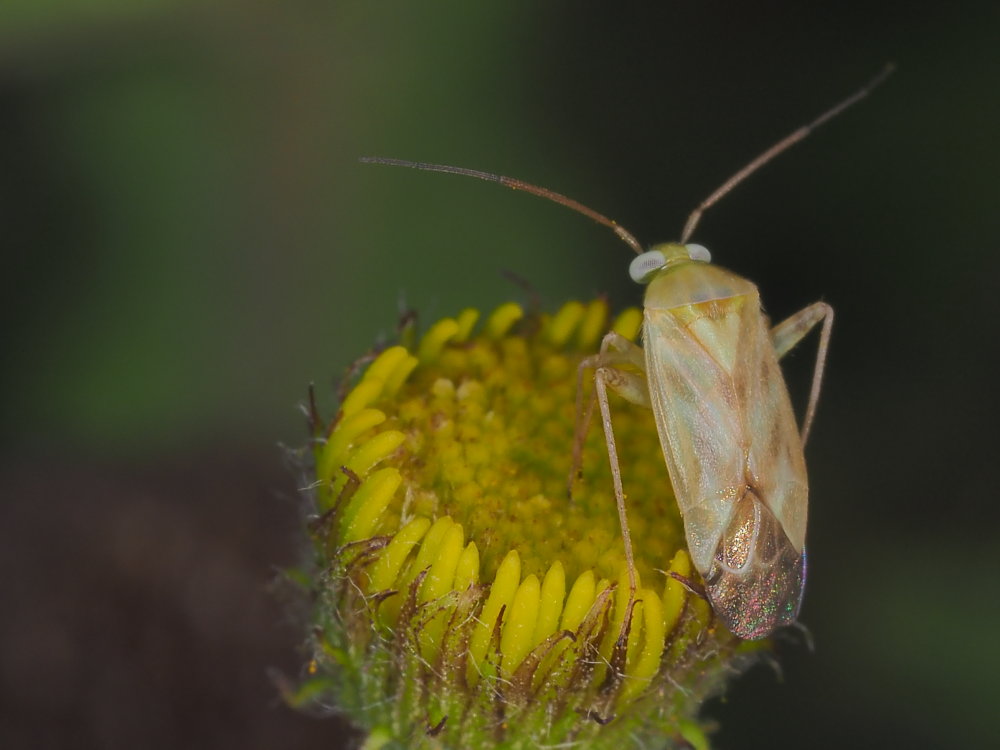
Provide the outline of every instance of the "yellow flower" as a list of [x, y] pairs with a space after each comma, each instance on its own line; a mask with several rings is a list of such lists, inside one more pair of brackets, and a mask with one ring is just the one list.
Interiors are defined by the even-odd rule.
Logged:
[[470, 310], [437, 322], [414, 345], [388, 347], [370, 362], [327, 425], [311, 409], [314, 435], [311, 533], [317, 554], [310, 584], [316, 601], [310, 677], [293, 699], [299, 703], [330, 701], [368, 733], [367, 747], [501, 748], [707, 745], [696, 717], [702, 701], [747, 662], [752, 649], [714, 623], [710, 607], [697, 593], [697, 573], [692, 569], [651, 413], [616, 398], [614, 414], [639, 582], [631, 601], [605, 443], [599, 425], [592, 425], [583, 447], [582, 475], [567, 492], [574, 442], [577, 369], [610, 327], [634, 340], [641, 321], [640, 311], [630, 308], [611, 322], [604, 299], [584, 304], [572, 301], [552, 316], [525, 313], [513, 302], [497, 308], [477, 329], [478, 311]]

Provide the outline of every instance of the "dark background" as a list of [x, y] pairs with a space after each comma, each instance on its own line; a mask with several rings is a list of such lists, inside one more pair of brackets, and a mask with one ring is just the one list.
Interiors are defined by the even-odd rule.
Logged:
[[[471, 10], [452, 4], [293, 2], [9, 2], [0, 9], [0, 318], [4, 343], [0, 379], [0, 736], [1, 747], [338, 747], [348, 735], [342, 724], [295, 714], [280, 704], [273, 674], [296, 675], [303, 630], [286, 608], [274, 572], [298, 560], [298, 497], [278, 444], [301, 444], [305, 432], [296, 406], [313, 379], [330, 408], [333, 384], [347, 363], [392, 331], [400, 306], [413, 306], [428, 321], [471, 304], [488, 308], [521, 294], [501, 273], [510, 269], [534, 283], [548, 307], [605, 291], [619, 307], [641, 299], [625, 273], [630, 252], [606, 230], [558, 207], [483, 183], [356, 164], [363, 153], [438, 161], [507, 173], [564, 192], [621, 221], [645, 242], [675, 239], [689, 210], [751, 156], [847, 94], [893, 59], [899, 71], [877, 94], [776, 161], [707, 214], [696, 236], [721, 263], [756, 281], [775, 319], [823, 298], [838, 311], [825, 390], [811, 444], [810, 582], [802, 618], [816, 639], [815, 654], [793, 644], [783, 649], [784, 679], [761, 667], [739, 682], [713, 713], [722, 721], [717, 747], [986, 747], [996, 742], [998, 582], [997, 424], [1000, 123], [1000, 12], [996, 3], [808, 3], [482, 4]], [[789, 361], [793, 391], [803, 395], [814, 343]]]

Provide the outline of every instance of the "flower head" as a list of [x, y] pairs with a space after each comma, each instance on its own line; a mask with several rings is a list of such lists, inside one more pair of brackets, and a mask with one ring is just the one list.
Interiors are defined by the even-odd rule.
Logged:
[[554, 315], [526, 314], [514, 303], [500, 306], [479, 326], [475, 309], [437, 322], [412, 346], [395, 345], [374, 357], [326, 424], [311, 409], [314, 434], [311, 533], [316, 553], [311, 586], [316, 598], [310, 677], [295, 696], [297, 703], [328, 700], [367, 732], [373, 748], [391, 741], [428, 748], [614, 747], [627, 738], [654, 747], [705, 743], [696, 718], [699, 706], [759, 646], [740, 641], [715, 623], [685, 549], [683, 529], [662, 459], [652, 413], [614, 398], [614, 417], [638, 578], [634, 597], [630, 592], [605, 443], [599, 426], [594, 425], [582, 446], [581, 476], [568, 494], [567, 479], [573, 463], [578, 367], [609, 327], [634, 340], [642, 317], [631, 308], [611, 322], [604, 299], [586, 303], [570, 302]]

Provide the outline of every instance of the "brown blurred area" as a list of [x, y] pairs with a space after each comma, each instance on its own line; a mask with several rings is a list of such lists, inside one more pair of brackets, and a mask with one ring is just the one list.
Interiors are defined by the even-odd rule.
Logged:
[[55, 472], [49, 460], [27, 460], [0, 468], [0, 602], [0, 736], [3, 748], [207, 748], [342, 747], [353, 734], [338, 718], [321, 721], [286, 707], [279, 697], [278, 678], [295, 679], [301, 674], [305, 625], [302, 600], [280, 571], [300, 561], [300, 503], [291, 475], [277, 451], [243, 452], [222, 449], [155, 462], [65, 462]]

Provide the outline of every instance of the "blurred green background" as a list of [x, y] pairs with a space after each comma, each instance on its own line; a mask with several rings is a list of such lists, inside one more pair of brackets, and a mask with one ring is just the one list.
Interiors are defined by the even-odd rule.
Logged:
[[[327, 409], [345, 365], [393, 332], [400, 309], [414, 308], [425, 322], [472, 305], [488, 308], [524, 293], [502, 275], [511, 270], [533, 283], [547, 307], [606, 291], [618, 307], [641, 299], [625, 273], [630, 251], [607, 231], [561, 208], [476, 181], [357, 164], [364, 154], [443, 162], [510, 174], [565, 193], [617, 219], [646, 242], [675, 239], [691, 208], [750, 157], [862, 84], [891, 59], [900, 70], [876, 95], [783, 156], [707, 214], [696, 236], [721, 263], [756, 281], [775, 319], [823, 298], [838, 311], [824, 396], [811, 442], [810, 582], [802, 617], [816, 641], [815, 654], [790, 641], [782, 650], [783, 679], [759, 667], [714, 705], [717, 747], [987, 747], [996, 743], [1000, 544], [993, 460], [997, 429], [1000, 122], [1000, 12], [996, 3], [533, 3], [180, 2], [8, 0], [0, 6], [0, 205], [3, 365], [0, 371], [0, 747], [336, 747], [349, 736], [342, 723], [295, 715], [280, 705], [270, 673], [296, 674], [301, 633], [268, 589], [276, 569], [297, 560], [298, 504], [278, 443], [298, 445], [305, 436], [298, 405], [313, 380]], [[810, 344], [789, 363], [793, 390], [803, 396], [813, 351]]]

